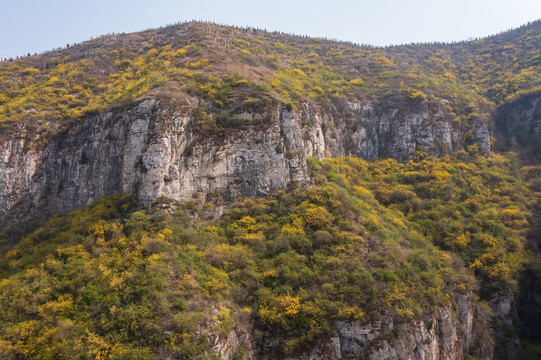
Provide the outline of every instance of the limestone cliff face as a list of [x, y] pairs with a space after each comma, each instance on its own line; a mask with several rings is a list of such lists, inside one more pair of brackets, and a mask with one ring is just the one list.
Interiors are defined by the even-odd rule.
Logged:
[[[279, 358], [291, 360], [328, 360], [351, 359], [382, 360], [390, 359], [405, 360], [424, 359], [422, 360], [465, 359], [467, 354], [479, 358], [493, 358], [493, 344], [490, 337], [488, 323], [490, 319], [475, 308], [469, 295], [458, 295], [455, 307], [438, 308], [435, 313], [420, 320], [403, 320], [383, 315], [377, 322], [362, 325], [359, 321], [335, 321], [335, 327], [327, 338], [320, 339], [313, 348], [306, 352], [286, 357], [269, 354], [258, 354], [251, 345], [249, 340], [255, 341], [253, 337], [247, 336], [244, 330], [234, 331], [221, 339], [213, 338], [213, 350], [224, 360], [231, 360], [235, 352], [241, 347], [250, 351], [244, 352], [249, 359], [273, 360]], [[281, 345], [281, 339], [260, 339], [271, 347]], [[239, 342], [239, 336], [245, 340]]]
[[495, 344], [493, 360], [517, 359], [520, 358], [520, 340], [518, 334], [510, 329], [515, 329], [520, 322], [517, 315], [517, 310], [514, 297], [495, 294], [490, 302], [490, 306], [493, 312], [495, 326], [494, 327], [493, 336]]
[[[203, 134], [194, 130], [192, 113], [199, 100], [185, 95], [179, 100], [160, 100], [149, 98], [124, 109], [106, 112], [80, 120], [44, 145], [34, 146], [40, 135], [27, 135], [0, 142], [0, 219], [42, 217], [61, 211], [76, 209], [104, 196], [119, 193], [135, 194], [142, 202], [149, 202], [161, 195], [176, 199], [185, 199], [206, 194], [214, 190], [220, 191], [226, 199], [233, 200], [239, 196], [262, 196], [292, 183], [305, 184], [310, 181], [306, 163], [306, 157], [324, 158], [349, 155], [368, 159], [380, 156], [390, 156], [402, 161], [410, 159], [420, 145], [431, 154], [438, 155], [464, 147], [464, 134], [439, 111], [420, 106], [408, 110], [387, 105], [385, 111], [371, 104], [351, 103], [332, 104], [326, 107], [304, 102], [295, 110], [288, 111], [288, 107], [276, 102], [274, 113], [266, 114], [269, 122], [255, 126], [239, 126], [220, 135]], [[485, 152], [489, 151], [489, 135], [487, 124], [475, 124], [476, 141]], [[244, 113], [238, 115], [248, 119], [254, 114]]]

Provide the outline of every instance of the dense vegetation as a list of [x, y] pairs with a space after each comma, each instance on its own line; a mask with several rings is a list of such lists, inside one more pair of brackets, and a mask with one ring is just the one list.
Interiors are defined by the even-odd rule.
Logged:
[[486, 121], [493, 106], [516, 98], [541, 86], [539, 75], [541, 64], [539, 55], [541, 22], [537, 21], [517, 30], [471, 42], [377, 48], [269, 32], [253, 29], [241, 29], [202, 23], [188, 23], [140, 33], [106, 36], [56, 51], [0, 63], [0, 122], [5, 126], [22, 122], [54, 132], [68, 121], [98, 111], [127, 104], [144, 96], [198, 95], [202, 102], [194, 115], [199, 121], [197, 128], [207, 131], [243, 124], [238, 115], [245, 111], [258, 113], [255, 123], [264, 121], [272, 101], [290, 103], [295, 107], [302, 101], [314, 101], [322, 106], [338, 100], [374, 101], [383, 105], [389, 100], [416, 103], [422, 102], [439, 109], [448, 117], [465, 126], [474, 120]]
[[507, 157], [498, 154], [487, 158], [477, 155], [475, 148], [436, 160], [419, 151], [415, 159], [405, 164], [385, 158], [369, 162], [352, 158], [309, 161], [315, 185], [281, 192], [265, 199], [246, 199], [236, 203], [220, 220], [213, 220], [214, 207], [219, 205], [219, 195], [206, 203], [200, 199], [178, 204], [162, 198], [149, 210], [138, 210], [131, 196], [113, 196], [68, 214], [58, 214], [18, 244], [8, 247], [0, 263], [0, 358], [74, 359], [79, 358], [147, 359], [157, 354], [171, 354], [185, 359], [196, 355], [212, 359], [206, 336], [225, 335], [234, 328], [255, 328], [279, 340], [278, 348], [262, 346], [261, 352], [290, 352], [306, 346], [329, 331], [334, 319], [355, 319], [367, 324], [387, 312], [405, 320], [432, 313], [436, 307], [453, 304], [456, 293], [467, 293], [481, 287], [480, 306], [493, 291], [516, 292], [517, 278], [528, 256], [525, 237], [535, 198], [528, 189], [539, 183], [535, 168], [522, 169], [527, 185], [518, 180], [519, 171]]

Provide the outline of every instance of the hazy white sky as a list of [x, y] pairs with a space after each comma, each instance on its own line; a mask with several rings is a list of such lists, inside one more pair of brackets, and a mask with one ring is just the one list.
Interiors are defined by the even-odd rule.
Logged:
[[325, 0], [265, 0], [85, 0], [0, 0], [2, 10], [0, 14], [0, 58], [13, 57], [29, 53], [41, 52], [108, 33], [131, 32], [187, 20], [206, 20], [232, 25], [249, 26], [298, 34], [331, 38], [366, 44], [381, 45], [437, 41], [455, 41], [490, 35], [541, 18], [541, 0]]

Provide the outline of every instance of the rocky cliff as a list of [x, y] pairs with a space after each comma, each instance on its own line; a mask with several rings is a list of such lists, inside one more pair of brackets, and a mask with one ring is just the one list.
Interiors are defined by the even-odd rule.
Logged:
[[528, 152], [530, 156], [537, 157], [541, 154], [541, 146], [539, 140], [541, 133], [541, 91], [533, 91], [521, 95], [499, 107], [494, 116], [495, 129], [499, 139], [499, 144], [502, 149], [507, 150], [512, 149], [515, 151], [520, 150]]
[[[410, 159], [420, 145], [432, 155], [440, 155], [464, 147], [464, 130], [448, 120], [440, 110], [431, 110], [424, 104], [414, 107], [386, 107], [385, 111], [370, 103], [348, 103], [319, 107], [312, 103], [304, 103], [295, 110], [278, 102], [264, 124], [239, 126], [221, 134], [200, 133], [194, 127], [193, 110], [198, 102], [197, 98], [184, 95], [181, 100], [147, 98], [125, 108], [102, 113], [80, 120], [46, 141], [38, 135], [25, 134], [22, 128], [20, 137], [7, 139], [0, 144], [0, 219], [42, 217], [61, 211], [76, 209], [104, 196], [116, 193], [134, 194], [143, 202], [149, 202], [161, 195], [174, 199], [187, 199], [218, 191], [229, 201], [241, 196], [262, 196], [293, 183], [306, 184], [309, 180], [306, 164], [307, 157], [325, 158], [349, 155], [368, 159], [383, 156], [390, 156], [403, 161]], [[474, 124], [475, 141], [485, 153], [489, 151], [490, 141], [488, 124], [481, 122]], [[235, 115], [242, 121], [248, 121], [257, 114], [245, 113]]]
[[[357, 321], [335, 321], [335, 327], [329, 336], [318, 341], [316, 346], [308, 352], [278, 358], [291, 360], [328, 360], [351, 359], [382, 360], [390, 359], [405, 360], [421, 359], [425, 360], [462, 359], [469, 355], [479, 358], [493, 358], [493, 343], [490, 336], [489, 325], [490, 317], [474, 306], [470, 295], [459, 295], [455, 306], [440, 308], [432, 315], [427, 315], [421, 320], [405, 320], [384, 315], [377, 321], [367, 324], [363, 324]], [[225, 360], [231, 360], [236, 352], [243, 348], [248, 359], [276, 360], [276, 355], [258, 354], [250, 343], [256, 339], [243, 328], [230, 332], [226, 337], [212, 336], [212, 350]], [[281, 345], [281, 339], [268, 339], [263, 335], [259, 341], [267, 343], [269, 349]]]

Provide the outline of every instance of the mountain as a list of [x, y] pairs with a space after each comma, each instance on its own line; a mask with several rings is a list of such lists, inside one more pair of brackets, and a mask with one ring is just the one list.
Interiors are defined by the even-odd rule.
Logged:
[[541, 20], [520, 28], [475, 41], [447, 44], [415, 44], [382, 48], [197, 22], [185, 23], [132, 34], [109, 35], [47, 53], [0, 62], [0, 222], [4, 228], [0, 244], [6, 255], [0, 263], [0, 334], [0, 358], [180, 358], [265, 359], [418, 358], [449, 359], [518, 357], [521, 336], [523, 359], [539, 355], [537, 326], [522, 309], [535, 309], [539, 275], [538, 246], [541, 113]]
[[350, 155], [369, 159], [386, 155], [406, 162], [421, 146], [431, 155], [439, 156], [475, 144], [484, 155], [488, 154], [493, 130], [492, 113], [503, 104], [538, 86], [539, 54], [539, 21], [517, 30], [469, 43], [381, 48], [362, 47], [336, 42], [199, 23], [190, 23], [133, 34], [106, 36], [60, 50], [2, 63], [0, 69], [2, 84], [0, 111], [2, 130], [0, 187], [4, 194], [0, 204], [0, 218], [8, 219], [75, 209], [103, 196], [118, 193], [133, 193], [146, 202], [161, 194], [179, 200], [214, 190], [222, 191], [229, 200], [237, 199], [239, 193], [250, 196], [267, 194], [292, 182], [307, 183], [306, 158]]

